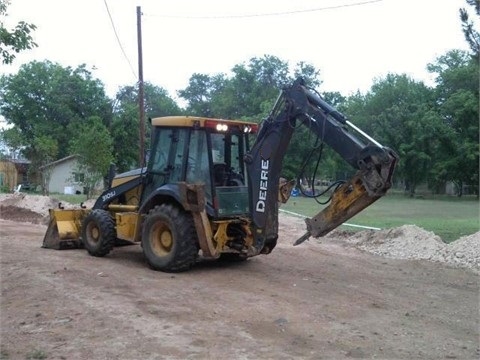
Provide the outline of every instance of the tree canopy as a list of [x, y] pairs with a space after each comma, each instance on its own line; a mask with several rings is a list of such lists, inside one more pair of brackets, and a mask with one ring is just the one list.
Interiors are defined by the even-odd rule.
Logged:
[[[110, 131], [114, 141], [113, 148], [114, 157], [116, 160], [116, 166], [118, 171], [126, 171], [138, 165], [139, 153], [139, 113], [138, 88], [131, 86], [127, 86], [120, 89], [117, 93], [113, 110], [113, 118]], [[144, 85], [144, 105], [146, 118], [152, 118], [156, 117], [178, 115], [182, 114], [182, 110], [176, 102], [170, 97], [165, 89], [146, 82]], [[147, 121], [145, 138], [146, 148], [148, 149], [150, 134], [150, 127]]]
[[[251, 59], [232, 67], [230, 74], [193, 74], [185, 89], [179, 90], [177, 95], [186, 103], [183, 109], [163, 88], [147, 82], [144, 88], [146, 117], [153, 117], [183, 114], [260, 122], [268, 115], [282, 87], [301, 76], [329, 102], [347, 115], [351, 121], [383, 144], [390, 147], [400, 155], [400, 161], [395, 180], [413, 196], [419, 184], [428, 184], [432, 191], [441, 191], [447, 181], [456, 182], [460, 195], [467, 184], [478, 194], [479, 169], [478, 88], [479, 66], [472, 53], [452, 49], [427, 67], [436, 77], [435, 87], [430, 87], [403, 74], [390, 74], [376, 80], [369, 91], [346, 97], [337, 92], [321, 92], [322, 83], [320, 71], [310, 64], [301, 62], [292, 67], [285, 61], [270, 55]], [[0, 77], [0, 113], [12, 127], [2, 133], [4, 141], [13, 148], [22, 149], [36, 168], [73, 153], [80, 155], [84, 172], [98, 176], [105, 171], [109, 162], [113, 159], [119, 171], [126, 171], [138, 166], [139, 152], [138, 87], [127, 85], [118, 91], [114, 99], [109, 99], [100, 80], [93, 78], [86, 65], [70, 68], [48, 61], [34, 62], [21, 66], [17, 74]], [[334, 180], [351, 175], [353, 169], [335, 153], [325, 146], [304, 127], [299, 127], [295, 132], [284, 161], [283, 171], [286, 178], [296, 178]], [[148, 149], [150, 127], [147, 121], [145, 138]], [[316, 162], [319, 157], [321, 162], [317, 170]]]
[[[479, 61], [480, 43], [480, 33], [475, 28], [474, 23], [471, 19], [467, 8], [459, 8], [460, 19], [462, 23], [462, 29], [464, 33], [465, 38], [471, 49], [474, 57]], [[475, 14], [480, 18], [480, 0], [466, 0], [466, 3], [472, 7], [473, 7]]]
[[79, 127], [79, 135], [70, 141], [70, 153], [78, 156], [76, 172], [82, 175], [79, 181], [87, 190], [87, 197], [90, 196], [97, 183], [99, 183], [107, 173], [110, 165], [113, 160], [112, 152], [113, 148], [113, 140], [111, 135], [101, 118], [94, 116], [87, 118]]
[[97, 79], [93, 79], [85, 64], [74, 69], [70, 67], [65, 68], [49, 61], [39, 62], [35, 61], [21, 66], [17, 74], [0, 77], [0, 114], [4, 116], [8, 124], [14, 125], [19, 137], [23, 139], [24, 150], [27, 157], [34, 158], [39, 153], [34, 140], [47, 135], [59, 144], [57, 158], [68, 156], [68, 142], [79, 133], [79, 125], [90, 116], [99, 116], [106, 125], [110, 123], [112, 115], [110, 101], [105, 93], [103, 84]]
[[235, 65], [231, 70], [231, 77], [221, 73], [212, 75], [196, 73], [192, 75], [186, 88], [178, 91], [178, 95], [186, 101], [187, 105], [185, 111], [191, 114], [199, 116], [223, 118], [228, 119], [242, 119], [258, 121], [267, 115], [280, 90], [283, 86], [292, 82], [296, 77], [303, 76], [309, 84], [317, 86], [321, 84], [319, 76], [321, 72], [312, 65], [304, 62], [299, 63], [291, 70], [288, 63], [272, 55], [266, 55], [262, 57], [253, 57], [248, 62]]
[[436, 63], [428, 65], [429, 70], [437, 75], [436, 80], [437, 86], [435, 90], [439, 121], [445, 129], [438, 151], [438, 155], [441, 161], [435, 164], [434, 173], [437, 179], [454, 181], [457, 185], [460, 195], [464, 185], [479, 184], [479, 89], [478, 80], [480, 75], [479, 70], [479, 65], [475, 58], [464, 52], [454, 50], [438, 58]]
[[31, 49], [38, 46], [33, 40], [32, 33], [37, 27], [33, 24], [27, 23], [21, 20], [13, 29], [9, 30], [5, 27], [3, 19], [7, 16], [7, 8], [10, 3], [8, 0], [0, 0], [0, 54], [3, 64], [11, 64], [15, 58], [15, 53], [18, 53], [24, 50]]

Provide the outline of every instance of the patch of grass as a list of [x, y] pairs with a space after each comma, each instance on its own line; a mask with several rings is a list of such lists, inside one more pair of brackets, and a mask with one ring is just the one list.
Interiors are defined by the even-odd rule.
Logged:
[[59, 200], [73, 204], [79, 204], [86, 201], [87, 200], [87, 196], [82, 194], [76, 195], [78, 194], [62, 194], [52, 193], [54, 194], [50, 194], [50, 196]]
[[[472, 234], [480, 230], [480, 223], [479, 219], [480, 213], [479, 202], [474, 198], [443, 197], [439, 198], [411, 198], [396, 194], [385, 196], [346, 222], [349, 223], [382, 228], [398, 227], [407, 224], [416, 225], [426, 230], [431, 231], [442, 238], [446, 242], [451, 242], [463, 236]], [[326, 206], [317, 204], [315, 200], [302, 197], [292, 197], [287, 204], [282, 205], [282, 209], [298, 213], [309, 217], [313, 216]]]
[[47, 359], [47, 354], [42, 350], [32, 350], [26, 355], [26, 359], [29, 360], [40, 360]]
[[0, 352], [0, 360], [5, 360], [9, 359], [9, 354], [7, 350], [3, 349], [1, 349]]

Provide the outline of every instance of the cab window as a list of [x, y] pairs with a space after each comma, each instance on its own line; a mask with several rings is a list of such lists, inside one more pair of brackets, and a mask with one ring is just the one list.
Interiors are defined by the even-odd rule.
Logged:
[[187, 165], [186, 181], [190, 183], [204, 183], [206, 186], [206, 191], [210, 191], [210, 183], [209, 161], [207, 147], [207, 143], [206, 132], [199, 130], [192, 130], [189, 143], [188, 152], [189, 150]]

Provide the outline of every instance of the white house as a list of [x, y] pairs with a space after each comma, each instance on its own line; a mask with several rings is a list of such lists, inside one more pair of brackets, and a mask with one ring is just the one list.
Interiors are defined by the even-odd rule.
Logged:
[[47, 185], [49, 193], [62, 193], [67, 194], [84, 193], [82, 182], [84, 174], [75, 172], [77, 168], [77, 155], [71, 155], [48, 164], [40, 168], [41, 171], [50, 171], [50, 179]]

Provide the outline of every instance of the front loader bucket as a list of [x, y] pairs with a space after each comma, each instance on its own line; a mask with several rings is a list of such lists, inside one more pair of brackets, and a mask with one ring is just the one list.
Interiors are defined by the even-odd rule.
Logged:
[[80, 248], [82, 245], [80, 237], [82, 221], [84, 217], [88, 214], [89, 210], [81, 209], [49, 209], [50, 217], [49, 224], [41, 247], [46, 248], [59, 250], [68, 249]]

